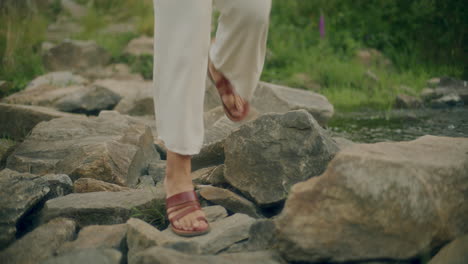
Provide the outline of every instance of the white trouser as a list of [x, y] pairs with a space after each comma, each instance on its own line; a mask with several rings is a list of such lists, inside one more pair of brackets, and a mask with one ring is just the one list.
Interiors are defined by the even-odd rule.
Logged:
[[[164, 142], [168, 150], [185, 155], [193, 155], [199, 153], [202, 146], [204, 134], [203, 105], [207, 72], [208, 54], [215, 67], [226, 76], [240, 96], [247, 100], [251, 99], [260, 77], [264, 62], [271, 0], [154, 0], [155, 14], [155, 21], [154, 94], [157, 130], [159, 138]], [[215, 43], [210, 47], [210, 39], [212, 8], [212, 2], [220, 12], [219, 22]]]

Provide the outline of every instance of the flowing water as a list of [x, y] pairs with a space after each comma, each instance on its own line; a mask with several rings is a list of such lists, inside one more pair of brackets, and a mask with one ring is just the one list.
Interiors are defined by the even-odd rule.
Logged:
[[337, 113], [329, 123], [329, 129], [333, 136], [338, 136], [346, 138], [356, 142], [370, 143], [386, 141], [403, 141], [412, 140], [424, 135], [430, 135], [454, 137], [468, 137], [468, 107], [452, 107], [454, 108], [436, 109], [396, 110], [385, 112], [370, 111], [346, 113]]

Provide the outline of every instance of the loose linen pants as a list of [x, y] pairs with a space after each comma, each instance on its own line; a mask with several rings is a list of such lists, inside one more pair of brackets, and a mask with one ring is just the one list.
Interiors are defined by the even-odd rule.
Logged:
[[[204, 133], [203, 108], [208, 62], [208, 56], [216, 69], [222, 73], [231, 83], [238, 94], [248, 101], [252, 98], [263, 68], [271, 4], [271, 0], [154, 0], [155, 16], [155, 24], [154, 89], [154, 95], [156, 118], [156, 123], [159, 139], [163, 141], [168, 150], [185, 155], [193, 155], [199, 153], [203, 143]], [[210, 46], [210, 40], [212, 9], [213, 4], [220, 13], [216, 35], [216, 41]]]

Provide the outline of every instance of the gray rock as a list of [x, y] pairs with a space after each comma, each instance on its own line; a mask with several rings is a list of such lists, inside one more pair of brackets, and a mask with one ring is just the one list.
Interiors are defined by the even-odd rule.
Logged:
[[127, 243], [129, 252], [128, 253], [129, 258], [130, 258], [137, 253], [150, 247], [156, 246], [160, 246], [170, 241], [169, 240], [166, 235], [154, 227], [147, 223], [139, 219], [135, 218], [130, 218], [127, 222], [128, 231], [127, 232]]
[[48, 108], [36, 106], [28, 106], [0, 103], [0, 135], [16, 140], [21, 140], [31, 132], [31, 131], [38, 123], [61, 117], [74, 117], [79, 118], [79, 116], [61, 112]]
[[228, 182], [260, 206], [270, 206], [282, 201], [287, 197], [290, 187], [296, 183], [319, 175], [323, 172], [338, 149], [336, 144], [307, 111], [303, 110], [289, 112], [285, 114], [266, 114], [254, 121], [243, 126], [228, 137], [225, 143], [225, 177]]
[[231, 246], [221, 253], [232, 253], [247, 252], [267, 250], [274, 250], [277, 242], [276, 230], [274, 221], [270, 219], [262, 219], [256, 221], [251, 227], [249, 233], [249, 239], [241, 241]]
[[204, 125], [205, 129], [207, 129], [211, 128], [211, 126], [219, 120], [225, 115], [224, 109], [222, 106], [218, 106], [212, 109], [211, 109], [204, 113]]
[[104, 191], [113, 192], [117, 192], [130, 190], [130, 188], [110, 183], [90, 178], [81, 178], [76, 180], [73, 184], [73, 192], [77, 193], [98, 192]]
[[463, 103], [462, 99], [461, 98], [458, 94], [452, 93], [450, 94], [446, 94], [439, 98], [431, 100], [430, 102], [430, 106], [433, 108], [441, 108], [453, 106], [462, 105]]
[[155, 183], [158, 183], [163, 181], [165, 176], [166, 166], [166, 161], [164, 161], [158, 160], [160, 161], [155, 161], [151, 162], [148, 166], [148, 174], [151, 175]]
[[152, 247], [135, 255], [135, 256], [129, 259], [129, 264], [148, 264], [153, 263], [176, 264], [182, 263], [203, 264], [236, 264], [240, 263], [247, 264], [276, 264], [285, 263], [276, 253], [269, 251], [246, 253], [225, 254], [216, 256], [211, 255], [201, 256], [197, 256], [181, 253], [174, 250], [157, 247]]
[[[120, 63], [116, 64], [112, 64], [104, 67], [102, 66], [93, 67], [79, 73], [90, 80], [105, 79], [110, 79], [126, 81], [130, 80], [137, 81], [143, 81], [143, 76], [138, 73], [133, 73], [129, 66], [126, 64]], [[114, 26], [115, 24], [110, 25]]]
[[6, 160], [8, 156], [12, 153], [17, 143], [15, 141], [7, 139], [1, 138], [0, 139], [0, 170], [3, 169], [6, 163]]
[[224, 207], [217, 205], [213, 205], [215, 206], [211, 206], [203, 207], [203, 211], [205, 212], [206, 217], [209, 222], [214, 222], [222, 219], [227, 217], [228, 215], [226, 210]]
[[[56, 43], [61, 41], [67, 38], [70, 38], [83, 31], [83, 27], [78, 23], [64, 16], [60, 16], [56, 22], [51, 24], [47, 27], [47, 31], [45, 37], [48, 41]], [[47, 50], [44, 51], [47, 52]]]
[[229, 190], [207, 185], [203, 186], [198, 186], [199, 192], [202, 197], [207, 200], [215, 204], [221, 205], [225, 208], [234, 213], [240, 213], [248, 215], [254, 218], [261, 218], [263, 217], [258, 211], [256, 207], [252, 202], [237, 194]]
[[227, 137], [230, 133], [244, 124], [256, 118], [258, 113], [253, 109], [249, 115], [244, 121], [240, 122], [231, 122], [225, 115], [220, 119], [210, 128], [206, 130], [203, 145], [200, 153], [192, 157], [192, 170], [197, 170], [203, 168], [222, 164], [224, 161], [224, 142]]
[[135, 56], [146, 55], [153, 55], [154, 51], [153, 46], [153, 38], [151, 37], [145, 36], [141, 36], [132, 40], [131, 40], [127, 46], [124, 51], [127, 54]]
[[458, 238], [447, 245], [440, 250], [427, 264], [464, 264], [468, 263], [468, 234]]
[[26, 86], [25, 91], [30, 91], [36, 89], [42, 85], [46, 85], [58, 87], [75, 86], [86, 85], [88, 82], [88, 80], [79, 75], [73, 73], [68, 71], [59, 71], [57, 72], [52, 72], [42, 75], [38, 77], [33, 80]]
[[98, 86], [91, 86], [80, 90], [75, 93], [71, 93], [61, 98], [54, 103], [54, 105], [58, 110], [66, 112], [78, 113], [82, 113], [92, 115], [96, 115], [102, 110], [110, 110], [114, 108], [121, 99], [120, 95], [106, 88]]
[[93, 41], [83, 41], [66, 39], [50, 49], [43, 55], [44, 66], [50, 71], [78, 71], [85, 70], [91, 67], [103, 66], [109, 63], [111, 57], [109, 53]]
[[211, 185], [223, 185], [227, 183], [224, 177], [224, 169], [225, 167], [223, 163], [222, 165], [214, 166], [201, 169], [196, 171], [192, 173], [192, 178], [194, 183], [200, 184]]
[[69, 117], [56, 119], [47, 122], [43, 122], [36, 126], [30, 135], [24, 140], [7, 160], [7, 167], [19, 171], [30, 171], [37, 174], [48, 173], [63, 173], [69, 175], [74, 180], [81, 178], [93, 178], [125, 186], [134, 186], [143, 169], [147, 167], [149, 162], [159, 157], [153, 145], [153, 139], [150, 129], [140, 122], [112, 111], [102, 111], [98, 118], [73, 118]]
[[59, 255], [65, 254], [73, 251], [87, 249], [113, 249], [121, 251], [125, 251], [127, 246], [126, 242], [127, 228], [127, 224], [118, 224], [116, 225], [93, 225], [87, 226], [81, 229], [76, 240], [64, 242], [63, 244], [57, 251]]
[[210, 224], [210, 232], [202, 236], [187, 238], [181, 237], [172, 232], [169, 228], [163, 231], [163, 232], [171, 242], [165, 244], [165, 246], [171, 246], [171, 244], [183, 242], [194, 242], [199, 246], [194, 248], [192, 253], [215, 254], [239, 241], [247, 239], [249, 236], [249, 230], [251, 226], [255, 221], [255, 219], [243, 214], [235, 214], [233, 215]]
[[27, 89], [13, 94], [3, 99], [3, 102], [13, 104], [33, 105], [44, 106], [57, 109], [57, 102], [63, 98], [81, 94], [85, 94], [89, 89], [83, 85], [78, 85], [56, 86], [47, 84], [43, 84], [38, 86], [33, 89]]
[[420, 99], [413, 96], [408, 95], [404, 94], [398, 94], [395, 100], [395, 107], [397, 108], [410, 109], [419, 108], [422, 106], [422, 102]]
[[278, 248], [287, 260], [293, 262], [320, 262], [326, 260], [330, 262], [347, 262], [376, 259], [409, 260], [440, 247], [445, 241], [449, 241], [468, 232], [468, 206], [465, 201], [468, 185], [460, 184], [468, 181], [468, 140], [464, 138], [456, 138], [425, 136], [411, 142], [364, 144], [357, 144], [340, 151], [332, 161], [323, 175], [295, 185], [292, 189], [284, 208], [276, 223], [279, 241]]
[[50, 191], [47, 181], [39, 176], [27, 173], [20, 173], [7, 169], [0, 171], [0, 197], [0, 249], [5, 247], [11, 243], [15, 238], [17, 230], [17, 226], [21, 226], [21, 220], [36, 206], [46, 198]]
[[148, 186], [154, 186], [156, 185], [151, 175], [144, 175], [139, 177], [139, 182], [137, 186], [137, 188], [146, 188]]
[[2, 263], [17, 264], [35, 264], [45, 260], [53, 256], [58, 248], [66, 241], [72, 240], [76, 231], [76, 223], [69, 219], [57, 218], [35, 229], [18, 240], [0, 253], [0, 259]]
[[122, 264], [122, 253], [114, 249], [85, 249], [71, 252], [55, 257], [50, 258], [40, 264], [81, 264], [85, 263], [114, 264]]
[[329, 102], [325, 96], [309, 91], [297, 89], [261, 82], [255, 92], [252, 104], [260, 113], [268, 113], [272, 112], [279, 113], [284, 113], [293, 110], [305, 109], [307, 111], [315, 118], [320, 125], [325, 126], [330, 118], [333, 116], [334, 110], [333, 106]]
[[136, 209], [141, 210], [151, 208], [164, 201], [164, 195], [155, 188], [148, 188], [118, 192], [103, 192], [75, 193], [49, 200], [45, 204], [41, 214], [41, 221], [45, 221], [57, 217], [67, 217], [75, 219], [80, 226], [84, 226], [96, 224], [103, 225], [108, 225], [124, 223], [134, 214], [136, 213]]
[[69, 194], [73, 192], [73, 183], [69, 176], [65, 174], [47, 174], [40, 177], [47, 183], [50, 190], [47, 196], [47, 198], [54, 198], [62, 196]]
[[92, 84], [99, 86], [104, 87], [120, 95], [124, 99], [128, 97], [137, 97], [141, 94], [147, 94], [151, 92], [154, 84], [150, 81], [127, 80], [109, 79], [104, 79], [102, 80], [97, 80]]
[[141, 90], [136, 90], [134, 95], [125, 97], [124, 99], [119, 102], [115, 108], [115, 110], [123, 114], [126, 114], [134, 116], [141, 116], [150, 115], [155, 116], [155, 110], [153, 96], [153, 91], [149, 89], [139, 89]]
[[340, 150], [347, 147], [351, 146], [355, 144], [356, 143], [348, 139], [341, 137], [333, 137], [333, 139], [337, 145]]

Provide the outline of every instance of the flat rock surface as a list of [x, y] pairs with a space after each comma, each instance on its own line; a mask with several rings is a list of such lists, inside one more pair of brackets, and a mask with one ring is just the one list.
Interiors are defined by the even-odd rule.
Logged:
[[135, 212], [136, 208], [140, 209], [154, 207], [155, 203], [162, 202], [165, 196], [155, 188], [148, 188], [118, 192], [104, 192], [76, 193], [53, 199], [47, 201], [41, 214], [42, 221], [44, 221], [60, 216], [74, 218], [80, 226], [84, 226], [96, 224], [104, 225], [125, 223]]

